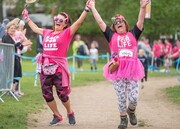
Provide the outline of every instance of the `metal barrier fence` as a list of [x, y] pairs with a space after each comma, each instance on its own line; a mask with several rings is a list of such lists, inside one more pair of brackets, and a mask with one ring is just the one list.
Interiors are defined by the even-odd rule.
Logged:
[[5, 94], [10, 93], [10, 95], [11, 95], [18, 101], [17, 97], [12, 93], [11, 89], [13, 84], [14, 72], [14, 45], [2, 43], [0, 43], [0, 101], [4, 102], [2, 98]]

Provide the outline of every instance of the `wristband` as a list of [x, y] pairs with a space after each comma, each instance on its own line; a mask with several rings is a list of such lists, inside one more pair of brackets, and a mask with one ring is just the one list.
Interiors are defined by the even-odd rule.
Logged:
[[86, 6], [85, 5], [84, 11], [89, 12], [89, 8]]
[[27, 20], [27, 22], [28, 24], [31, 20], [29, 17]]

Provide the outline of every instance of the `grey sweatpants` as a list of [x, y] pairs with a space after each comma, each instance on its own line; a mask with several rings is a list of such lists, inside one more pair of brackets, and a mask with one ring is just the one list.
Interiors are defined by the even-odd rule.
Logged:
[[114, 88], [116, 92], [117, 98], [118, 96], [118, 101], [119, 111], [122, 112], [126, 112], [127, 106], [127, 101], [126, 101], [128, 97], [128, 106], [130, 109], [134, 109], [136, 108], [139, 94], [138, 81], [131, 80], [127, 79], [119, 79], [121, 80], [114, 81], [113, 84]]

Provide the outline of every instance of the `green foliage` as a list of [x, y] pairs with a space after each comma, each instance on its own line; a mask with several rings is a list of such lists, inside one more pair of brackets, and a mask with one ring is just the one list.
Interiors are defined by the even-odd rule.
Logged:
[[[26, 129], [27, 123], [27, 116], [30, 112], [31, 113], [39, 112], [42, 107], [43, 102], [44, 102], [42, 98], [40, 87], [34, 87], [34, 78], [32, 77], [24, 76], [21, 81], [21, 90], [26, 94], [22, 97], [18, 99], [21, 101], [17, 102], [12, 96], [5, 95], [2, 99], [6, 102], [4, 103], [0, 103], [1, 110], [0, 111], [0, 120], [1, 118], [0, 125], [0, 129]], [[31, 62], [23, 61], [23, 71], [30, 72], [34, 72], [35, 67]]]
[[175, 104], [179, 104], [180, 106], [180, 86], [176, 86], [174, 87], [166, 88], [165, 90], [169, 99], [171, 99], [169, 100], [175, 103]]
[[[176, 30], [180, 29], [179, 22], [180, 17], [179, 13], [180, 11], [180, 7], [179, 0], [175, 0], [171, 1], [167, 0], [152, 0], [151, 13], [151, 19], [146, 19], [145, 22], [145, 29], [143, 34], [149, 37], [153, 37], [155, 38], [159, 37], [159, 34], [171, 34], [175, 33]], [[123, 14], [126, 18], [129, 23], [130, 27], [134, 26], [134, 24], [136, 24], [138, 16], [139, 10], [139, 0], [136, 1], [132, 0], [96, 0], [96, 7], [106, 24], [109, 25], [111, 24], [111, 20], [110, 22], [111, 17], [118, 13]], [[55, 15], [56, 13], [64, 11], [68, 13], [74, 21], [78, 19], [79, 15], [81, 14], [87, 0], [40, 0], [37, 2], [43, 5], [44, 5], [44, 12], [50, 14]], [[86, 34], [86, 35], [93, 34], [97, 34], [101, 33], [98, 26], [94, 24], [97, 24], [94, 19], [91, 13], [91, 12], [87, 15], [89, 15], [86, 20], [82, 27], [79, 29], [79, 33]], [[14, 14], [12, 15], [20, 16], [25, 3], [24, 1], [19, 0], [16, 5], [17, 6], [15, 10], [10, 12]], [[34, 5], [36, 4], [31, 4], [28, 9], [31, 12], [35, 13], [35, 10], [36, 12]]]

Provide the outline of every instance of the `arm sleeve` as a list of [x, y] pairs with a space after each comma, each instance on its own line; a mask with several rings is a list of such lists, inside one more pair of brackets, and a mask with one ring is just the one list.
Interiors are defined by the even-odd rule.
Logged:
[[142, 31], [137, 27], [137, 26], [136, 24], [130, 32], [134, 35], [135, 39], [136, 37], [136, 40], [138, 40], [141, 34], [144, 29], [144, 27]]
[[23, 45], [19, 42], [15, 44], [15, 47], [19, 48], [21, 51], [23, 49]]
[[108, 42], [110, 42], [112, 37], [114, 33], [107, 25], [106, 28], [105, 32], [103, 32], [104, 35]]

